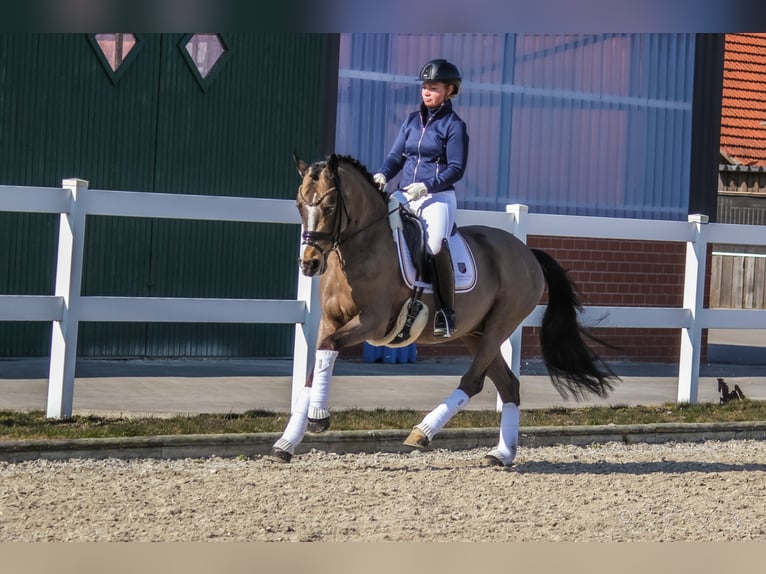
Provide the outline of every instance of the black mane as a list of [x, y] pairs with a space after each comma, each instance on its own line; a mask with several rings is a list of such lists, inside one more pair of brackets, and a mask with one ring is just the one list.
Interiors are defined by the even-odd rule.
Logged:
[[[375, 182], [372, 175], [366, 166], [357, 159], [349, 155], [342, 155], [338, 154], [336, 156], [338, 160], [349, 164], [362, 174], [373, 187], [378, 191], [378, 186]], [[318, 179], [320, 171], [328, 164], [329, 158], [316, 163], [311, 166], [311, 175], [313, 179]], [[381, 195], [385, 200], [388, 196], [383, 192], [381, 192]]]

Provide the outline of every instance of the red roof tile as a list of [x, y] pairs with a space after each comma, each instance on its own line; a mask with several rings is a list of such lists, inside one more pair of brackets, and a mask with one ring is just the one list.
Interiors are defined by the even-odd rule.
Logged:
[[725, 47], [720, 147], [723, 151], [737, 162], [746, 165], [766, 166], [766, 34], [726, 34]]

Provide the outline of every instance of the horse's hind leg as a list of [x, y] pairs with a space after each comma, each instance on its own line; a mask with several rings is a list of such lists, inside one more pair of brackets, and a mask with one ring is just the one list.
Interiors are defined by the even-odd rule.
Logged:
[[463, 340], [469, 345], [469, 349], [474, 355], [474, 359], [467, 372], [463, 376], [457, 389], [422, 420], [419, 424], [415, 426], [404, 442], [405, 445], [416, 448], [426, 448], [441, 429], [461, 410], [467, 406], [471, 398], [482, 390], [486, 371], [492, 360], [492, 352], [476, 344], [468, 343], [474, 337], [464, 337]]
[[[518, 446], [519, 425], [520, 381], [507, 364], [498, 348], [489, 366], [486, 371], [486, 375], [491, 379], [496, 388], [502, 404], [499, 441], [497, 446], [481, 460], [486, 466], [509, 466], [515, 458]], [[462, 339], [471, 353], [477, 354], [482, 347], [482, 337], [472, 336]]]
[[498, 445], [481, 460], [486, 466], [507, 466], [511, 465], [516, 456], [518, 445], [520, 410], [520, 381], [511, 370], [499, 352], [486, 373], [494, 383], [502, 402], [499, 440]]

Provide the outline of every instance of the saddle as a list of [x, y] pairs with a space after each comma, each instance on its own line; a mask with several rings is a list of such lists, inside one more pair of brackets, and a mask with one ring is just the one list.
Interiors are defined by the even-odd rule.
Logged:
[[[397, 248], [401, 274], [404, 281], [413, 291], [412, 296], [403, 304], [393, 328], [381, 339], [367, 341], [376, 346], [400, 347], [408, 345], [418, 338], [427, 323], [429, 311], [428, 306], [420, 300], [422, 293], [432, 291], [431, 278], [427, 259], [429, 255], [426, 248], [425, 230], [422, 220], [394, 198], [389, 198], [389, 217], [394, 239]], [[455, 275], [455, 292], [469, 291], [475, 286], [476, 280], [475, 265], [472, 254], [456, 225], [452, 231], [449, 241]]]
[[[396, 211], [390, 217], [394, 240], [397, 245], [401, 273], [404, 281], [412, 289], [422, 288], [426, 292], [432, 292], [430, 272], [430, 267], [427, 263], [428, 253], [426, 247], [425, 229], [422, 220], [403, 205], [393, 206], [394, 198], [389, 204], [389, 211]], [[471, 291], [476, 286], [476, 267], [473, 255], [457, 226], [455, 224], [448, 239], [455, 279], [455, 293]]]

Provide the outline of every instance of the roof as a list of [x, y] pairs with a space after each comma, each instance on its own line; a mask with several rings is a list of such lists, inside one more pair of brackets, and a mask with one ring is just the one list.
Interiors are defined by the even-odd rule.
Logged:
[[727, 34], [725, 38], [725, 46], [720, 146], [722, 155], [732, 163], [749, 166], [766, 166], [766, 32], [765, 33]]

